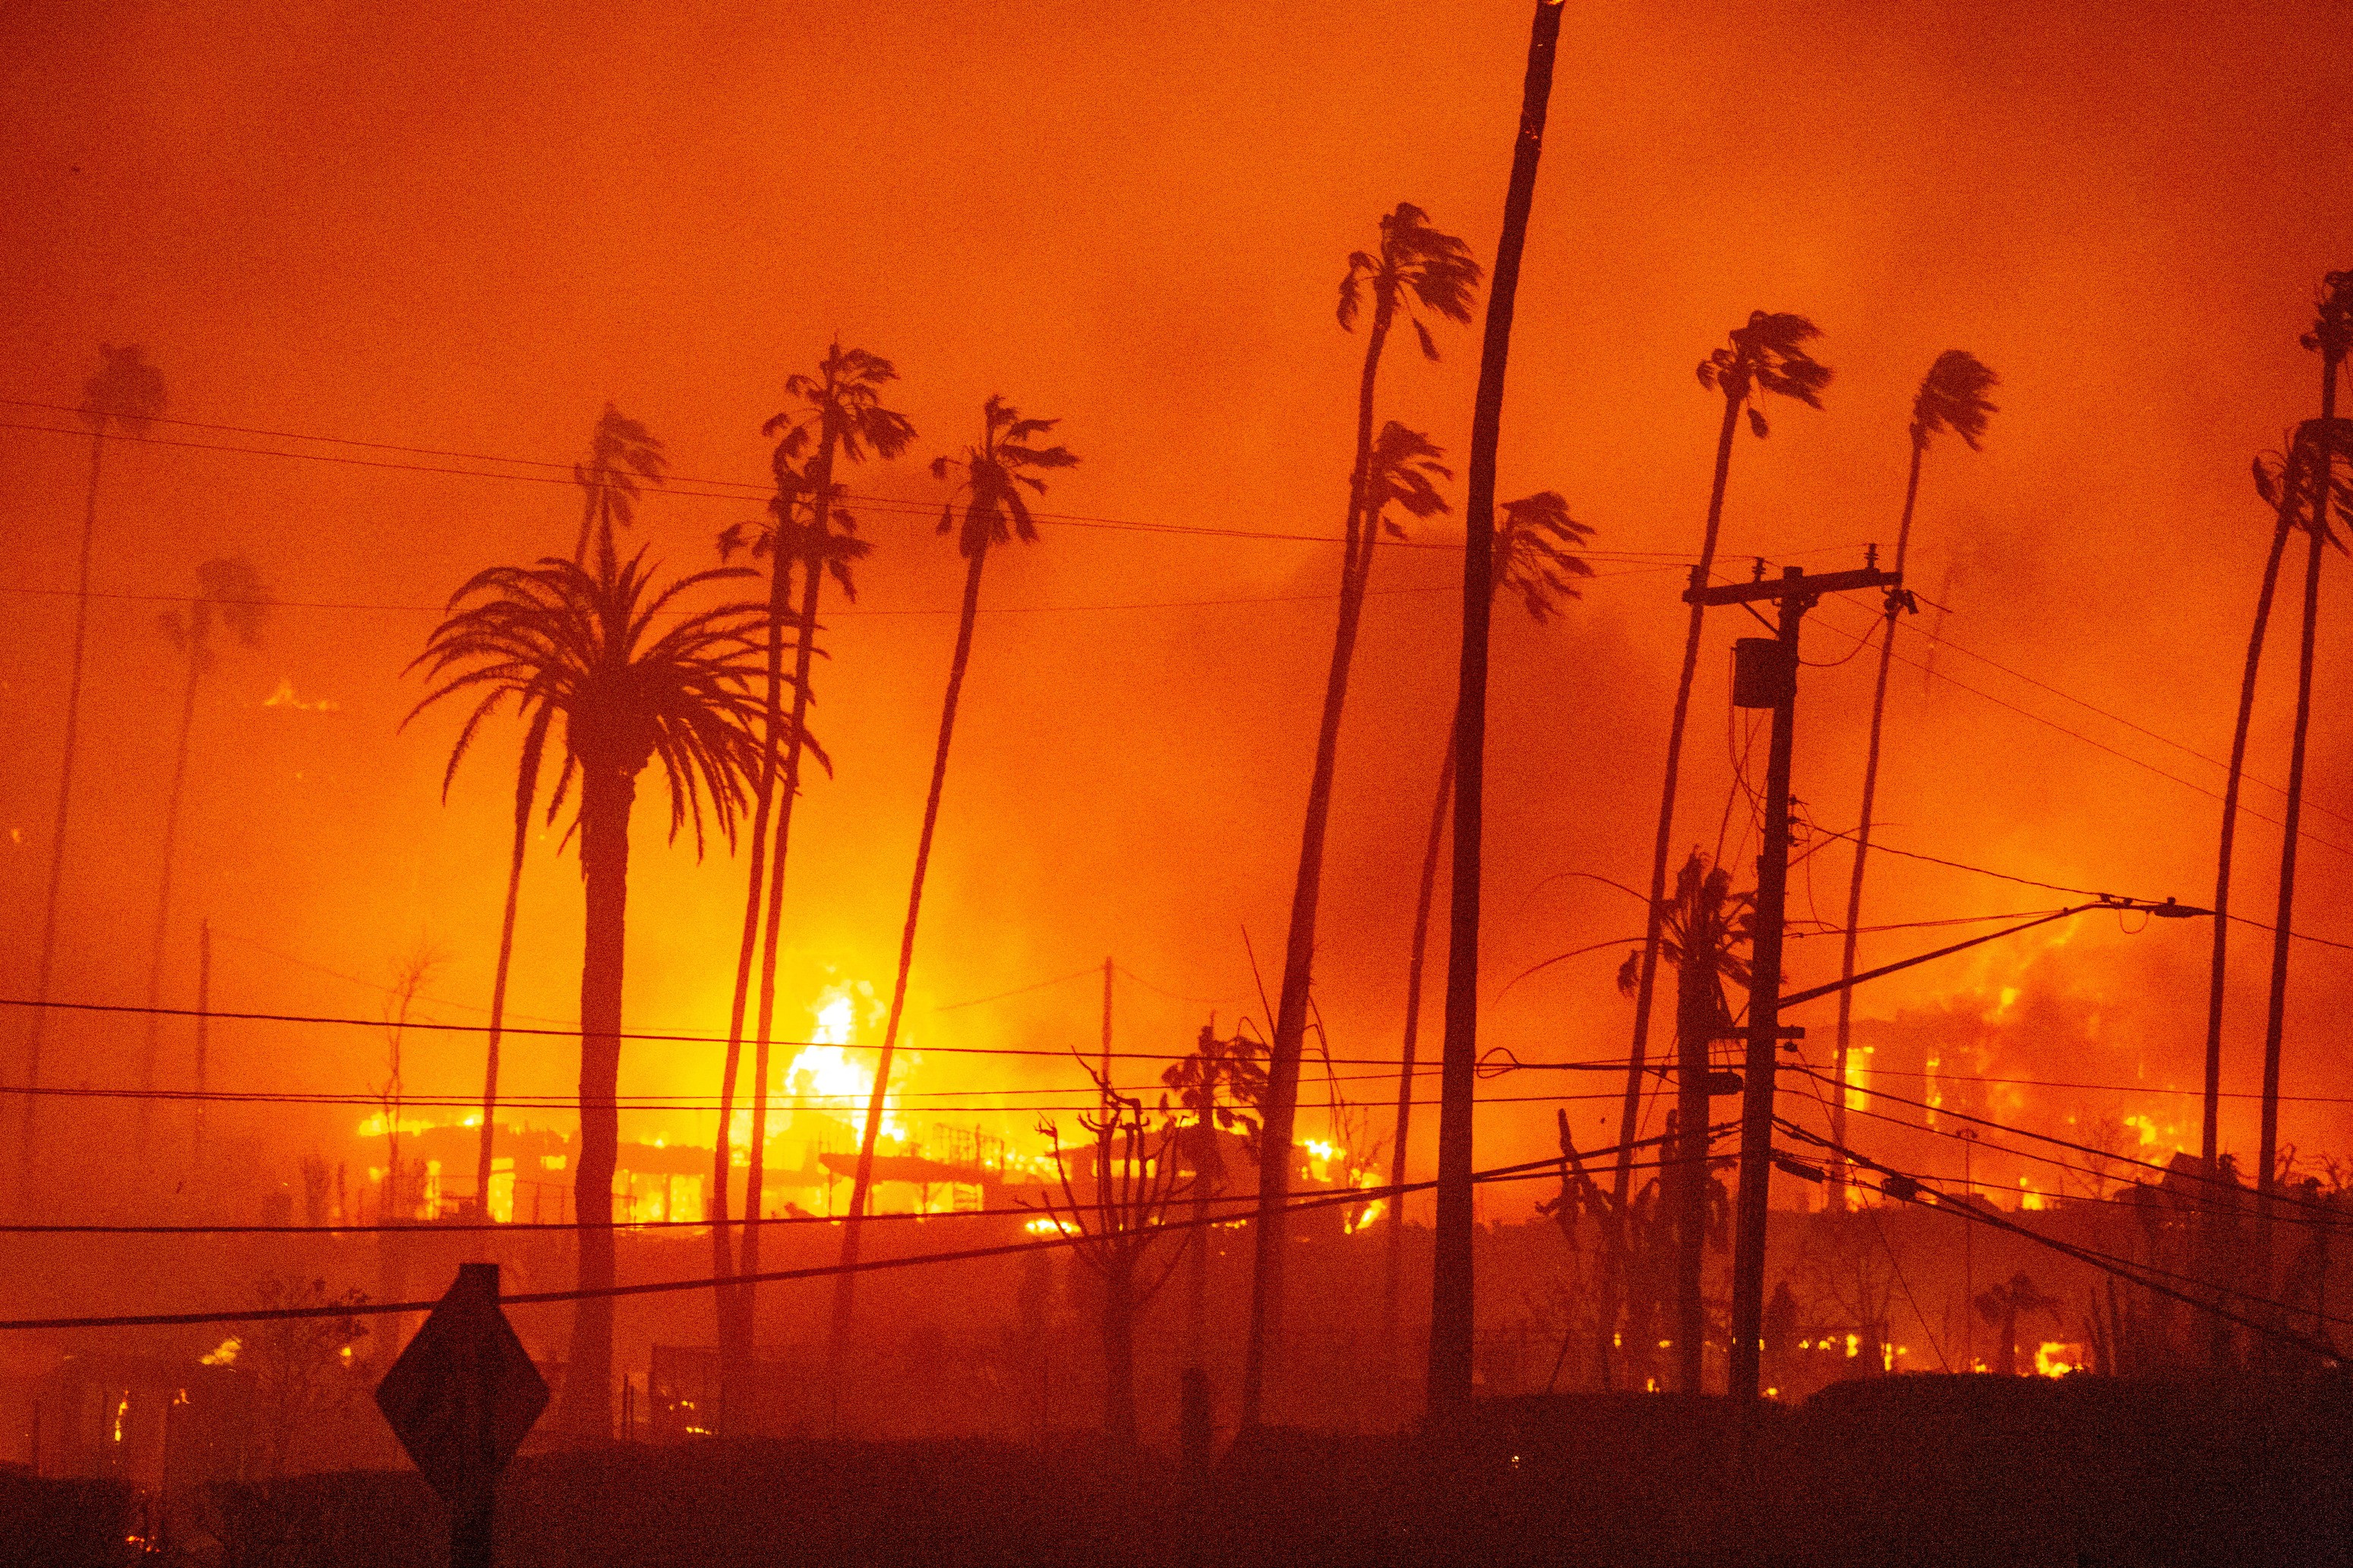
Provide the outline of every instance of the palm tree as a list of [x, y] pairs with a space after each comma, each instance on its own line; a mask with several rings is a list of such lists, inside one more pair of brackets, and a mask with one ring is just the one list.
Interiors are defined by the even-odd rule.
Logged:
[[[1191, 1114], [1182, 1140], [1191, 1170], [1192, 1221], [1197, 1241], [1191, 1259], [1187, 1310], [1186, 1366], [1202, 1368], [1206, 1352], [1209, 1205], [1229, 1176], [1222, 1142], [1225, 1136], [1240, 1137], [1246, 1152], [1255, 1152], [1266, 1085], [1264, 1041], [1239, 1031], [1230, 1038], [1217, 1038], [1213, 1020], [1201, 1028], [1194, 1054], [1163, 1070], [1163, 1085], [1177, 1091], [1176, 1108]], [[1164, 1117], [1173, 1110], [1165, 1093], [1159, 1105]]]
[[1512, 319], [1549, 101], [1562, 0], [1536, 0], [1513, 162], [1506, 190], [1474, 403], [1467, 492], [1463, 613], [1455, 732], [1457, 768], [1448, 983], [1442, 1053], [1437, 1202], [1433, 1242], [1432, 1310], [1427, 1395], [1431, 1415], [1450, 1418], [1468, 1406], [1472, 1396], [1473, 1322], [1472, 1145], [1474, 1132], [1478, 958], [1489, 637], [1493, 580], [1494, 487]]
[[2334, 490], [2333, 465], [2340, 437], [2336, 416], [2337, 371], [2353, 346], [2353, 271], [2327, 274], [2319, 295], [2315, 326], [2300, 342], [2321, 355], [2323, 374], [2320, 419], [2309, 437], [2315, 449], [2305, 458], [2312, 473], [2295, 721], [2292, 736], [2266, 1022], [2258, 1173], [2261, 1265], [2267, 1292], [2272, 1261], [2270, 1234], [2276, 1174], [2278, 1089], [2305, 768], [2309, 727], [2318, 610], [2319, 577], [2324, 544], [2336, 542], [2326, 506]]
[[610, 1437], [611, 1297], [614, 1276], [611, 1187], [617, 1156], [617, 1110], [630, 823], [638, 774], [658, 759], [669, 791], [670, 839], [691, 822], [699, 856], [703, 849], [705, 804], [730, 843], [758, 760], [761, 606], [739, 604], [684, 614], [671, 608], [681, 596], [707, 584], [751, 576], [744, 569], [698, 572], [657, 588], [641, 552], [625, 563], [603, 551], [596, 574], [569, 561], [546, 557], [533, 567], [491, 567], [464, 584], [417, 661], [435, 684], [409, 716], [453, 696], [474, 698], [445, 770], [445, 789], [481, 724], [511, 701], [531, 725], [563, 722], [563, 759], [544, 818], [553, 823], [578, 782], [576, 831], [586, 898], [581, 988], [580, 1154], [575, 1177], [579, 1289], [559, 1425], [575, 1441], [601, 1442]]
[[1050, 432], [1059, 421], [1029, 417], [994, 394], [984, 403], [981, 437], [958, 458], [937, 458], [931, 466], [935, 479], [960, 473], [956, 492], [965, 498], [960, 527], [954, 493], [944, 506], [938, 531], [955, 531], [966, 571], [959, 620], [916, 854], [893, 991], [865, 1118], [835, 1288], [828, 1352], [829, 1386], [837, 1397], [854, 1312], [856, 1268], [892, 1064], [911, 971], [922, 897], [938, 814], [960, 694], [969, 662], [984, 565], [992, 546], [1037, 542], [1036, 525], [1022, 491], [1043, 494], [1047, 486], [1035, 471], [1072, 468], [1080, 459], [1063, 446], [1038, 447], [1030, 443]]
[[[1924, 456], [1934, 435], [1945, 430], [1959, 436], [1972, 451], [1978, 451], [1990, 414], [1998, 411], [1984, 395], [1999, 384], [1998, 375], [1965, 350], [1950, 349], [1937, 356], [1916, 393], [1910, 431], [1910, 466], [1892, 568], [1899, 576], [1905, 570]], [[1833, 1068], [1834, 1089], [1831, 1115], [1832, 1142], [1844, 1147], [1852, 999], [1865, 864], [1871, 839], [1883, 712], [1896, 619], [1908, 600], [1891, 591], [1885, 609], [1867, 746], [1860, 818], [1857, 826], [1843, 939], [1837, 1027]]]
[[[1558, 612], [1561, 599], [1578, 597], [1576, 580], [1592, 575], [1591, 568], [1575, 551], [1591, 537], [1591, 529], [1571, 518], [1566, 500], [1549, 489], [1504, 505], [1504, 520], [1495, 537], [1493, 593], [1516, 593], [1531, 619], [1542, 626]], [[1451, 716], [1422, 862], [1411, 941], [1395, 1135], [1391, 1153], [1390, 1185], [1401, 1188], [1405, 1181], [1427, 940], [1440, 854], [1452, 794], [1455, 769], [1454, 719]], [[1402, 1262], [1403, 1199], [1393, 1198], [1387, 1227], [1383, 1333], [1386, 1364], [1395, 1370], [1395, 1336]]]
[[1352, 252], [1339, 290], [1337, 319], [1344, 331], [1353, 331], [1367, 292], [1374, 307], [1360, 377], [1355, 457], [1351, 471], [1340, 575], [1338, 613], [1291, 907], [1283, 977], [1271, 1046], [1270, 1087], [1261, 1152], [1261, 1211], [1257, 1231], [1252, 1307], [1244, 1377], [1244, 1424], [1257, 1421], [1269, 1344], [1280, 1342], [1285, 1225], [1279, 1209], [1288, 1191], [1301, 1064], [1307, 1024], [1321, 874], [1340, 726], [1377, 531], [1366, 521], [1374, 513], [1368, 490], [1377, 460], [1374, 412], [1378, 371], [1388, 335], [1400, 316], [1411, 322], [1426, 359], [1438, 359], [1437, 344], [1420, 312], [1426, 310], [1457, 322], [1467, 322], [1482, 272], [1462, 241], [1431, 228], [1422, 208], [1404, 202], [1381, 219], [1378, 253]]
[[2023, 1271], [2015, 1273], [2010, 1280], [1978, 1292], [1972, 1302], [1978, 1316], [1997, 1329], [1997, 1348], [1993, 1371], [1997, 1375], [2017, 1375], [2018, 1319], [2024, 1313], [2045, 1313], [2056, 1321], [2062, 1301], [2043, 1293]]
[[[1701, 551], [1689, 580], [1695, 590], [1711, 582], [1735, 438], [1744, 412], [1753, 435], [1764, 439], [1770, 426], [1756, 402], [1765, 393], [1786, 396], [1817, 409], [1833, 373], [1811, 358], [1806, 345], [1821, 336], [1818, 328], [1802, 315], [1754, 311], [1746, 326], [1730, 332], [1728, 346], [1716, 349], [1696, 367], [1700, 384], [1721, 395], [1724, 406]], [[1704, 607], [1694, 602], [1689, 611], [1684, 650], [1671, 723], [1649, 892], [1647, 926], [1635, 998], [1635, 1013], [1613, 1187], [1621, 1211], [1629, 1189], [1654, 990], [1681, 752], [1700, 648]], [[1614, 1299], [1614, 1261], [1603, 1292]]]
[[[92, 555], [104, 446], [110, 428], [133, 437], [143, 436], [162, 415], [167, 400], [160, 374], [145, 361], [143, 347], [100, 344], [101, 369], [86, 382], [80, 413], [93, 437], [79, 559], [74, 636], [70, 660], [60, 781], [53, 834], [36, 984], [36, 1000], [26, 1049], [26, 1083], [38, 1088], [55, 945], [73, 775], [78, 755], [79, 707], [85, 662]], [[20, 1157], [23, 1173], [30, 1173], [37, 1131], [38, 1095], [26, 1095]]]
[[592, 436], [591, 454], [586, 463], [574, 465], [574, 479], [584, 489], [584, 514], [573, 560], [578, 565], [588, 567], [587, 552], [593, 540], [601, 559], [613, 552], [616, 529], [633, 525], [638, 478], [661, 485], [667, 463], [663, 444], [642, 422], [624, 416], [611, 401], [607, 402]]
[[[1731, 874], [1694, 850], [1679, 872], [1674, 897], [1661, 917], [1661, 953], [1677, 971], [1677, 1100], [1669, 1162], [1662, 1173], [1661, 1187], [1675, 1217], [1677, 1308], [1675, 1342], [1680, 1364], [1679, 1390], [1693, 1394], [1703, 1393], [1705, 1327], [1702, 1279], [1708, 1213], [1711, 1045], [1730, 1034], [1734, 1023], [1725, 986], [1746, 987], [1751, 981], [1747, 959], [1738, 950], [1751, 940], [1753, 894], [1733, 894]], [[1617, 979], [1621, 992], [1630, 994], [1639, 984], [1640, 953], [1630, 952]]]
[[[800, 784], [800, 747], [785, 755], [785, 737], [802, 734], [809, 700], [819, 591], [828, 574], [850, 600], [856, 599], [852, 565], [872, 548], [856, 537], [857, 521], [838, 505], [842, 489], [833, 479], [838, 459], [897, 458], [915, 438], [913, 425], [901, 415], [880, 405], [882, 388], [897, 375], [891, 361], [834, 342], [814, 377], [795, 374], [785, 389], [797, 405], [765, 421], [762, 435], [780, 437], [772, 459], [777, 488], [770, 505], [770, 525], [748, 539], [740, 524], [721, 536], [723, 560], [745, 544], [771, 561], [767, 626], [767, 699], [747, 895], [715, 1144], [713, 1247], [719, 1277], [732, 1274], [725, 1223], [733, 1094], [765, 876], [765, 933], [761, 948], [754, 1090], [740, 1272], [759, 1272], [762, 1204], [770, 1060], [782, 897], [793, 810]], [[754, 1286], [722, 1293], [722, 1421], [729, 1418], [728, 1393], [752, 1349], [754, 1311]], [[792, 568], [798, 565], [801, 584], [790, 721], [784, 719], [782, 658]], [[774, 862], [765, 865], [771, 814], [776, 818]], [[796, 503], [807, 511], [807, 524], [794, 521]]]
[[[197, 570], [197, 591], [185, 610], [167, 611], [158, 622], [168, 641], [186, 658], [187, 667], [162, 841], [162, 862], [155, 923], [153, 935], [141, 1087], [143, 1093], [154, 1088], [164, 967], [178, 828], [199, 684], [213, 662], [212, 635], [216, 622], [248, 647], [257, 646], [268, 615], [269, 596], [252, 565], [240, 556], [207, 560]], [[153, 1101], [142, 1100], [139, 1140], [143, 1152], [147, 1147]]]
[[[660, 485], [666, 465], [662, 444], [641, 422], [625, 417], [608, 400], [593, 432], [590, 460], [574, 466], [574, 477], [584, 491], [584, 514], [573, 560], [585, 568], [588, 545], [595, 538], [602, 558], [613, 552], [615, 528], [633, 525], [638, 477]], [[486, 1220], [494, 1156], [497, 1090], [505, 1008], [521, 883], [549, 714], [543, 708], [528, 727], [517, 773], [511, 853], [485, 1049], [484, 1088], [478, 1150], [476, 1208]]]

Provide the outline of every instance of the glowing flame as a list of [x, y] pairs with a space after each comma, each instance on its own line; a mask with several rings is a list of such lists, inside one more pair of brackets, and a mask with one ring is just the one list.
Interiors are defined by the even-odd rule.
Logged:
[[234, 1363], [242, 1347], [241, 1339], [233, 1336], [225, 1340], [214, 1350], [199, 1357], [200, 1364], [207, 1366], [227, 1366]]
[[2080, 1346], [2058, 1342], [2043, 1342], [2038, 1346], [2034, 1360], [2034, 1372], [2036, 1375], [2052, 1378], [2063, 1377], [2076, 1370], [2080, 1363]]

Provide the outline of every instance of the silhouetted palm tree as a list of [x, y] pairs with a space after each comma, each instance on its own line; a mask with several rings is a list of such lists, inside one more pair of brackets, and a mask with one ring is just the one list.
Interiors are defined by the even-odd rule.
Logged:
[[990, 548], [1013, 542], [1036, 542], [1037, 528], [1022, 491], [1043, 494], [1046, 487], [1035, 471], [1073, 467], [1080, 459], [1061, 445], [1039, 447], [1030, 443], [1050, 432], [1060, 420], [1028, 418], [997, 395], [984, 402], [981, 438], [958, 458], [935, 458], [931, 471], [939, 479], [956, 473], [964, 504], [960, 526], [954, 495], [944, 506], [938, 531], [957, 533], [959, 552], [967, 563], [960, 616], [917, 848], [893, 990], [864, 1122], [841, 1252], [842, 1272], [836, 1276], [829, 1345], [829, 1384], [836, 1396], [854, 1313], [855, 1273], [888, 1084], [912, 964], [922, 898], [961, 690], [967, 671], [984, 566]]
[[[575, 1190], [580, 1289], [599, 1292], [613, 1286], [612, 1184], [616, 1163], [630, 818], [639, 773], [657, 759], [669, 791], [670, 838], [691, 822], [699, 856], [704, 847], [704, 805], [732, 845], [739, 811], [758, 764], [761, 607], [741, 604], [686, 614], [672, 609], [680, 597], [707, 584], [751, 576], [743, 569], [698, 572], [658, 589], [639, 553], [624, 564], [604, 552], [596, 574], [561, 559], [482, 571], [461, 587], [417, 661], [435, 684], [409, 717], [451, 696], [476, 700], [451, 749], [444, 789], [482, 723], [511, 701], [529, 723], [563, 722], [562, 763], [545, 813], [553, 823], [577, 784], [576, 831], [586, 894], [581, 996], [580, 1152]], [[589, 1295], [577, 1303], [558, 1425], [575, 1440], [599, 1442], [610, 1437], [611, 1298]]]
[[663, 445], [642, 422], [624, 416], [608, 400], [593, 432], [590, 458], [574, 468], [575, 480], [584, 489], [584, 515], [573, 561], [586, 569], [602, 570], [589, 562], [586, 554], [592, 541], [599, 551], [599, 561], [614, 552], [616, 529], [632, 526], [640, 478], [659, 486], [667, 466]]
[[[60, 781], [54, 825], [35, 990], [37, 1003], [46, 1004], [49, 994], [73, 776], [78, 755], [79, 708], [86, 655], [91, 563], [105, 440], [111, 428], [134, 437], [144, 435], [167, 404], [161, 374], [145, 361], [143, 347], [100, 345], [101, 369], [86, 382], [80, 416], [93, 436], [79, 558], [74, 635], [70, 659]], [[26, 1047], [27, 1086], [38, 1088], [47, 1017], [45, 1006], [35, 1006]], [[37, 1131], [38, 1095], [26, 1095], [19, 1159], [23, 1171], [30, 1171]]]
[[[1696, 367], [1700, 384], [1723, 395], [1724, 408], [1701, 551], [1690, 578], [1693, 588], [1705, 588], [1711, 580], [1735, 439], [1744, 412], [1755, 437], [1767, 437], [1769, 426], [1756, 401], [1764, 394], [1786, 396], [1816, 409], [1833, 373], [1812, 359], [1806, 346], [1820, 336], [1818, 327], [1802, 315], [1757, 311]], [[1635, 1000], [1635, 1016], [1614, 1186], [1621, 1205], [1630, 1181], [1631, 1143], [1635, 1136], [1657, 964], [1661, 911], [1665, 908], [1666, 879], [1682, 747], [1700, 646], [1705, 607], [1696, 602], [1690, 606], [1684, 651], [1671, 721], [1649, 893], [1649, 918]]]
[[[1191, 1117], [1180, 1142], [1193, 1173], [1190, 1188], [1196, 1244], [1192, 1256], [1186, 1322], [1186, 1366], [1202, 1367], [1206, 1345], [1209, 1205], [1229, 1178], [1222, 1139], [1239, 1136], [1246, 1152], [1255, 1152], [1266, 1089], [1265, 1042], [1238, 1030], [1232, 1038], [1218, 1038], [1213, 1021], [1201, 1028], [1194, 1053], [1162, 1072], [1163, 1084], [1177, 1091], [1177, 1108]], [[1159, 1104], [1164, 1116], [1173, 1112], [1166, 1094]]]
[[2318, 296], [2316, 326], [2300, 341], [2321, 355], [2323, 374], [2320, 417], [2310, 437], [2315, 449], [2306, 459], [2313, 475], [2306, 526], [2308, 537], [2295, 718], [2291, 744], [2266, 1024], [2258, 1175], [2260, 1244], [2264, 1290], [2269, 1291], [2271, 1264], [2270, 1228], [2276, 1173], [2278, 1086], [2290, 949], [2305, 766], [2309, 728], [2319, 599], [2319, 576], [2325, 543], [2336, 542], [2326, 504], [2334, 492], [2334, 463], [2339, 438], [2336, 411], [2338, 369], [2353, 347], [2353, 271], [2327, 274]]
[[[197, 590], [185, 609], [167, 612], [160, 617], [160, 629], [188, 662], [164, 827], [156, 919], [153, 936], [141, 1088], [143, 1093], [154, 1088], [163, 976], [177, 837], [199, 683], [213, 662], [212, 636], [216, 623], [248, 647], [257, 646], [268, 615], [269, 596], [252, 565], [240, 556], [206, 560], [197, 570]], [[148, 1147], [152, 1101], [142, 1100], [139, 1139], [142, 1152]]]
[[[574, 467], [575, 480], [584, 489], [584, 514], [573, 560], [586, 569], [586, 551], [593, 538], [598, 545], [600, 561], [613, 553], [615, 529], [632, 525], [639, 477], [659, 485], [666, 464], [662, 445], [641, 422], [625, 417], [608, 400], [593, 433], [590, 460]], [[478, 1151], [476, 1208], [486, 1220], [494, 1153], [497, 1091], [504, 1015], [522, 875], [529, 840], [529, 829], [547, 729], [545, 710], [528, 727], [518, 767], [509, 870], [485, 1047], [484, 1089]]]
[[[1591, 576], [1591, 567], [1575, 552], [1591, 537], [1592, 529], [1573, 520], [1564, 498], [1549, 490], [1504, 504], [1504, 521], [1495, 534], [1493, 592], [1517, 594], [1529, 616], [1541, 626], [1558, 612], [1561, 599], [1578, 597], [1577, 579]], [[1405, 1181], [1427, 940], [1437, 872], [1455, 774], [1454, 718], [1451, 715], [1419, 884], [1408, 971], [1407, 1000], [1389, 1184], [1400, 1188]], [[1403, 1198], [1393, 1198], [1387, 1228], [1383, 1331], [1385, 1363], [1394, 1368], [1394, 1342], [1402, 1262]]]
[[1243, 1420], [1256, 1422], [1269, 1343], [1280, 1340], [1285, 1222], [1279, 1211], [1289, 1185], [1301, 1063], [1308, 1018], [1322, 864], [1335, 775], [1339, 731], [1377, 531], [1366, 521], [1378, 510], [1367, 490], [1379, 456], [1373, 418], [1378, 371], [1388, 333], [1400, 315], [1412, 323], [1426, 358], [1438, 358], [1436, 342], [1419, 312], [1425, 310], [1457, 322], [1467, 321], [1482, 271], [1460, 239], [1432, 229], [1422, 208], [1404, 202], [1381, 220], [1378, 253], [1352, 252], [1339, 291], [1337, 321], [1352, 331], [1368, 293], [1374, 307], [1360, 377], [1356, 449], [1350, 478], [1335, 638], [1310, 783], [1286, 942], [1283, 977], [1273, 1026], [1265, 1134], [1261, 1145], [1261, 1210], [1243, 1393]]
[[[1754, 896], [1733, 893], [1731, 874], [1694, 850], [1678, 874], [1674, 897], [1661, 917], [1661, 955], [1677, 970], [1677, 1103], [1661, 1187], [1667, 1210], [1675, 1216], [1678, 1390], [1694, 1395], [1703, 1392], [1705, 1319], [1702, 1278], [1708, 1215], [1711, 1046], [1732, 1032], [1733, 1020], [1725, 988], [1749, 985], [1749, 963], [1740, 949], [1750, 942]], [[1620, 992], [1630, 995], [1639, 986], [1641, 954], [1630, 952], [1617, 978]]]
[[1993, 1372], [2000, 1375], [2018, 1375], [2018, 1320], [2024, 1313], [2048, 1314], [2056, 1322], [2061, 1301], [2043, 1293], [2023, 1271], [2015, 1273], [2010, 1280], [1978, 1292], [1972, 1303], [1979, 1318], [1996, 1327], [1998, 1339]]
[[[713, 1242], [720, 1276], [734, 1272], [727, 1249], [726, 1192], [732, 1152], [731, 1123], [744, 1015], [765, 889], [765, 934], [761, 942], [754, 1093], [744, 1208], [746, 1221], [758, 1220], [763, 1198], [768, 1087], [782, 897], [793, 810], [800, 782], [799, 747], [786, 752], [786, 737], [801, 734], [809, 700], [819, 591], [828, 574], [852, 602], [856, 594], [852, 565], [872, 548], [856, 537], [856, 520], [837, 504], [843, 488], [833, 479], [837, 461], [898, 458], [915, 437], [904, 416], [880, 405], [881, 389], [897, 375], [889, 360], [835, 342], [813, 377], [796, 374], [786, 385], [797, 406], [765, 422], [762, 435], [780, 437], [772, 459], [777, 488], [765, 529], [731, 528], [720, 540], [723, 560], [743, 546], [771, 561], [767, 648], [767, 697], [749, 881], [723, 1086], [715, 1157]], [[728, 1392], [751, 1350], [755, 1288], [749, 1286], [722, 1295], [722, 1420], [729, 1419]], [[795, 621], [789, 596], [792, 569], [798, 565], [801, 586], [789, 724], [784, 718], [782, 654], [786, 626]], [[746, 1223], [741, 1247], [741, 1273], [759, 1272], [761, 1228]], [[774, 857], [767, 854], [771, 814], [776, 820]]]
[[[1999, 384], [1998, 375], [1965, 350], [1950, 349], [1937, 356], [1916, 393], [1910, 429], [1910, 465], [1892, 569], [1900, 575], [1905, 570], [1924, 456], [1932, 437], [1942, 430], [1959, 436], [1973, 452], [1978, 449], [1989, 416], [1998, 409], [1984, 395]], [[1897, 617], [1906, 600], [1891, 591], [1885, 609], [1868, 739], [1860, 816], [1856, 832], [1842, 945], [1841, 980], [1851, 984], [1854, 972], [1865, 865], [1871, 840], [1884, 705]], [[1845, 1121], [1852, 990], [1839, 991], [1833, 1069], [1834, 1088], [1831, 1116], [1832, 1142], [1845, 1147]], [[1841, 1185], [1834, 1191], [1843, 1202], [1842, 1166]]]
[[1493, 576], [1494, 490], [1512, 318], [1548, 108], [1562, 9], [1561, 0], [1537, 0], [1532, 24], [1517, 129], [1488, 304], [1472, 417], [1465, 512], [1465, 557], [1456, 726], [1457, 775], [1433, 1252], [1432, 1305], [1427, 1396], [1432, 1420], [1451, 1420], [1470, 1404], [1472, 1385], [1473, 1201], [1472, 1184], [1480, 915], [1488, 663]]

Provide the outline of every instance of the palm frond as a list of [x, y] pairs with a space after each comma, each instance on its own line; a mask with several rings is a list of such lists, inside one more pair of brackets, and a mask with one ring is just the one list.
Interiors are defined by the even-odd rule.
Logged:
[[79, 416], [94, 430], [103, 432], [111, 424], [133, 436], [143, 436], [162, 415], [167, 402], [161, 373], [146, 361], [142, 345], [100, 345], [100, 370], [86, 381]]
[[1999, 384], [1999, 376], [1967, 350], [1952, 349], [1943, 352], [1933, 363], [1915, 397], [1912, 431], [1915, 441], [1923, 442], [1941, 429], [1958, 435], [1972, 450], [1978, 450], [1990, 415], [1999, 409], [1985, 395]]
[[1594, 530], [1574, 519], [1564, 498], [1554, 491], [1546, 490], [1504, 504], [1504, 521], [1495, 532], [1493, 581], [1498, 593], [1507, 590], [1518, 595], [1531, 618], [1543, 625], [1557, 611], [1558, 600], [1580, 596], [1575, 580], [1593, 576], [1591, 566], [1575, 551], [1590, 540]]

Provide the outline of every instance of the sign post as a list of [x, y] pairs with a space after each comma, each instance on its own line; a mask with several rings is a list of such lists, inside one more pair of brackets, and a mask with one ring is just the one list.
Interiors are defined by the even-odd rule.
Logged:
[[376, 1388], [376, 1403], [420, 1472], [450, 1508], [452, 1568], [490, 1568], [492, 1559], [492, 1527], [497, 1479], [549, 1401], [549, 1391], [501, 1309], [498, 1264], [461, 1264], [457, 1279]]

